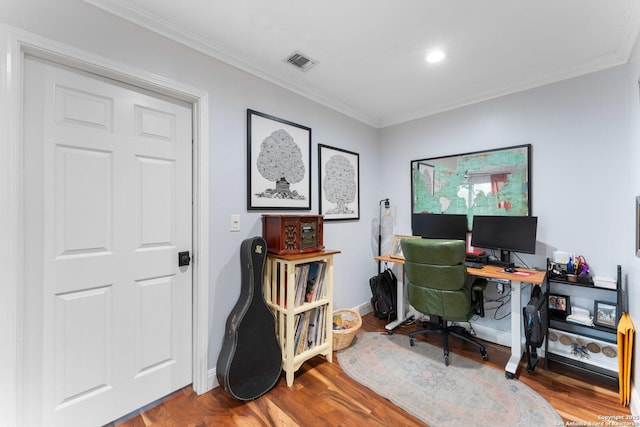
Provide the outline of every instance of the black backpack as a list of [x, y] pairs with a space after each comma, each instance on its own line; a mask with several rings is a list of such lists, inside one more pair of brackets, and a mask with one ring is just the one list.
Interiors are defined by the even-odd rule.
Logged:
[[541, 347], [547, 334], [548, 328], [548, 307], [547, 296], [542, 290], [540, 286], [534, 286], [531, 293], [531, 297], [528, 303], [523, 309], [523, 318], [528, 360], [527, 370], [531, 373], [533, 372], [537, 363], [537, 356], [536, 349]]
[[372, 294], [371, 303], [374, 312], [374, 316], [379, 319], [383, 319], [389, 322], [397, 318], [397, 279], [391, 269], [385, 269], [383, 272], [375, 276], [370, 279], [370, 285]]

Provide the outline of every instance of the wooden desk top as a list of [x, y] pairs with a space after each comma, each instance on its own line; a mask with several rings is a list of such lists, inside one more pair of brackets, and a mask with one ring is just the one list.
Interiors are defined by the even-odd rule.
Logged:
[[268, 256], [279, 259], [283, 259], [288, 261], [292, 261], [303, 260], [307, 258], [311, 258], [332, 255], [342, 253], [338, 250], [334, 250], [327, 249], [323, 250], [310, 252], [305, 252], [290, 254], [283, 254], [267, 253]]
[[546, 275], [546, 271], [542, 271], [517, 267], [516, 268], [517, 271], [513, 273], [508, 273], [503, 271], [503, 267], [489, 265], [485, 265], [482, 269], [467, 267], [467, 272], [469, 274], [481, 277], [503, 279], [528, 283], [532, 283], [538, 285], [542, 284], [544, 282]]
[[378, 261], [391, 262], [400, 264], [404, 264], [404, 259], [402, 258], [394, 258], [389, 255], [382, 255], [380, 256], [375, 256], [374, 259]]
[[[517, 271], [513, 273], [504, 272], [502, 267], [490, 265], [486, 265], [480, 269], [471, 267], [467, 267], [468, 274], [481, 277], [503, 279], [528, 283], [531, 283], [539, 285], [543, 283], [546, 275], [546, 271], [542, 271], [522, 268], [516, 268]], [[374, 257], [377, 261], [391, 262], [399, 264], [404, 264], [404, 259], [398, 258], [394, 258], [389, 255], [383, 255]]]

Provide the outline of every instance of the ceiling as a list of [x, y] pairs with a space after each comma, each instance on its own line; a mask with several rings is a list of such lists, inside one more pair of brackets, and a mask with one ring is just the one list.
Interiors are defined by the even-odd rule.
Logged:
[[[375, 127], [384, 127], [485, 100], [626, 63], [630, 57], [640, 30], [640, 2], [630, 0], [321, 0], [83, 0], [88, 3], [147, 28]], [[304, 73], [283, 60], [297, 50], [318, 63]], [[430, 64], [424, 60], [428, 50], [437, 47], [444, 49], [447, 56], [441, 63]]]

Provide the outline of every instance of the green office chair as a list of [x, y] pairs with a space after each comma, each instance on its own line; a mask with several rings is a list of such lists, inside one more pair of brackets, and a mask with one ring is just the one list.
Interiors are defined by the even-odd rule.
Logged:
[[442, 334], [445, 365], [449, 365], [449, 335], [455, 336], [479, 347], [483, 360], [489, 360], [484, 346], [473, 339], [468, 331], [460, 326], [450, 326], [448, 322], [467, 322], [476, 314], [483, 314], [482, 303], [482, 293], [486, 285], [486, 279], [474, 280], [472, 276], [468, 276], [464, 262], [466, 255], [466, 243], [460, 240], [426, 239], [402, 239], [401, 244], [405, 260], [404, 268], [408, 282], [408, 298], [411, 305], [420, 312], [430, 316], [430, 321], [425, 323], [424, 328], [410, 333], [410, 345], [414, 346], [414, 335], [438, 331]]

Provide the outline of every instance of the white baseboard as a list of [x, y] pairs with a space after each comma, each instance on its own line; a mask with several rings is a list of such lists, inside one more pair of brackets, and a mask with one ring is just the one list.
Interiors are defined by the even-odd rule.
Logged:
[[367, 302], [360, 304], [357, 306], [352, 308], [352, 310], [356, 311], [361, 315], [365, 315], [373, 311], [372, 307], [370, 302]]
[[639, 418], [636, 417], [640, 416], [640, 399], [635, 391], [635, 385], [633, 381], [631, 383], [631, 398], [630, 409], [634, 419], [634, 420]]
[[218, 382], [216, 373], [216, 369], [210, 369], [208, 370], [207, 379], [207, 391], [209, 391], [221, 385]]
[[511, 335], [510, 331], [504, 331], [498, 330], [479, 324], [472, 323], [472, 327], [476, 334], [475, 336], [480, 339], [494, 343], [500, 345], [508, 347], [511, 345]]

